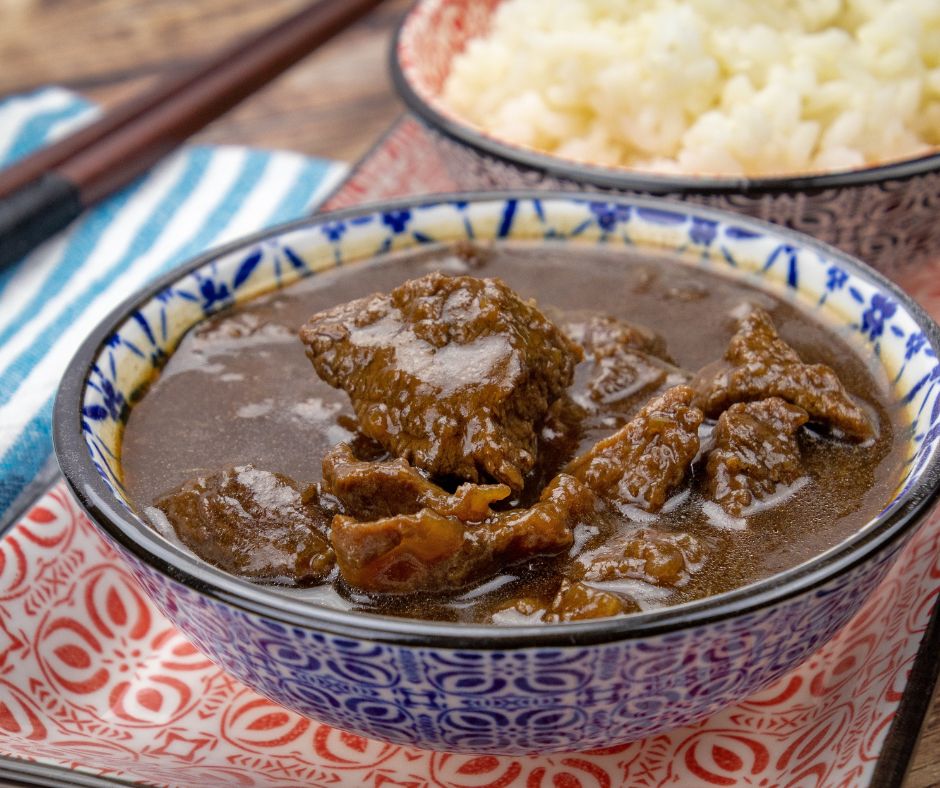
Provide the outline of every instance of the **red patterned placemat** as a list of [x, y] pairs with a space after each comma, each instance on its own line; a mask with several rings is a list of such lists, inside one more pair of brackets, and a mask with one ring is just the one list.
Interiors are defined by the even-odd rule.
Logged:
[[457, 192], [462, 187], [448, 173], [437, 149], [431, 142], [430, 131], [411, 115], [403, 115], [355, 166], [347, 177], [323, 203], [320, 210], [333, 210], [379, 200], [418, 194]]
[[[39, 501], [0, 541], [0, 774], [26, 774], [59, 786], [69, 783], [69, 773], [172, 786], [446, 786], [450, 788], [652, 786], [857, 786], [871, 783], [909, 682], [909, 677], [940, 588], [940, 515], [936, 514], [918, 532], [882, 585], [839, 635], [806, 663], [764, 691], [700, 724], [629, 744], [586, 753], [522, 758], [436, 753], [363, 739], [299, 717], [254, 694], [202, 657], [146, 599], [113, 553], [60, 484]], [[406, 116], [392, 128], [327, 202], [329, 209], [406, 194], [456, 190], [419, 124]], [[940, 273], [919, 271], [906, 284], [934, 315], [940, 315]], [[899, 773], [889, 763], [879, 778], [879, 788]], [[54, 768], [39, 778], [39, 764]]]
[[[611, 788], [615, 786], [857, 786], [869, 784], [940, 585], [940, 518], [934, 517], [916, 535], [886, 579], [856, 617], [819, 653], [769, 688], [699, 724], [624, 745], [584, 753], [523, 757], [462, 755], [425, 751], [367, 740], [300, 717], [255, 694], [208, 661], [151, 605], [121, 562], [60, 483], [0, 541], [0, 756], [128, 781], [195, 788], [224, 786], [438, 786], [442, 788], [551, 788]], [[65, 785], [67, 774], [50, 784]]]

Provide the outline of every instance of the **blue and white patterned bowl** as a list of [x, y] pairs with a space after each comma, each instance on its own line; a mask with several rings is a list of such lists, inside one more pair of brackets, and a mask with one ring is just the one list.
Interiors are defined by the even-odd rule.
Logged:
[[[367, 736], [429, 748], [514, 754], [591, 748], [623, 742], [698, 720], [762, 688], [814, 652], [845, 623], [884, 575], [903, 544], [933, 505], [940, 486], [940, 330], [906, 295], [860, 262], [796, 233], [743, 217], [661, 200], [563, 193], [424, 197], [318, 217], [275, 229], [205, 255], [141, 293], [106, 318], [80, 349], [63, 380], [55, 408], [55, 448], [64, 473], [86, 511], [123, 553], [139, 581], [161, 609], [204, 652], [243, 683], [297, 712]], [[120, 479], [121, 430], [136, 396], [192, 325], [222, 308], [329, 268], [377, 258], [403, 248], [462, 239], [547, 239], [576, 248], [595, 244], [673, 251], [687, 263], [719, 270], [775, 292], [823, 314], [885, 369], [910, 426], [910, 453], [896, 497], [881, 515], [848, 540], [806, 564], [738, 590], [664, 610], [615, 619], [561, 624], [494, 627], [423, 622], [339, 611], [300, 601], [274, 588], [257, 586], [210, 567], [155, 533], [129, 506]]]

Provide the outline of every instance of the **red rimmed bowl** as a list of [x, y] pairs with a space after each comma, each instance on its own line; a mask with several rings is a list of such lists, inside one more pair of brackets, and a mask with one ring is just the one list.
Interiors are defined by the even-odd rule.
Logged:
[[500, 0], [418, 0], [398, 27], [391, 53], [392, 78], [405, 103], [427, 126], [452, 179], [463, 189], [542, 188], [602, 188], [624, 193], [662, 195], [742, 213], [796, 229], [838, 247], [892, 276], [911, 266], [940, 258], [940, 152], [872, 167], [819, 174], [752, 178], [654, 174], [626, 168], [590, 165], [539, 152], [498, 139], [454, 113], [440, 98], [453, 58], [462, 52], [469, 40], [485, 33]]

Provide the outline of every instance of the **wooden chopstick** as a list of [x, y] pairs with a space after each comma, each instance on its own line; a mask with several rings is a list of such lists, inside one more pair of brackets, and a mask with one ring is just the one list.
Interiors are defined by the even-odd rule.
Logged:
[[[78, 153], [101, 141], [121, 127], [150, 110], [199, 78], [205, 69], [201, 65], [182, 74], [161, 80], [154, 88], [128, 100], [111, 110], [96, 121], [78, 130], [58, 142], [43, 148], [0, 171], [0, 199], [6, 198]], [[237, 56], [237, 47], [231, 47], [220, 57], [213, 61], [212, 68], [224, 67], [224, 63], [232, 56]]]
[[296, 14], [228, 48], [192, 72], [169, 80], [141, 97], [121, 105], [90, 126], [36, 154], [0, 174], [0, 267], [20, 259], [38, 244], [66, 226], [86, 208], [132, 180], [185, 140], [382, 2], [378, 0], [318, 0]]

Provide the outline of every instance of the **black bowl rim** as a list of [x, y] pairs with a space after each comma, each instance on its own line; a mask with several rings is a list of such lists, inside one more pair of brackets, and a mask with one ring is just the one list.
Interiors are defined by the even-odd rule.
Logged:
[[800, 192], [812, 194], [828, 190], [907, 180], [940, 170], [940, 151], [868, 167], [817, 174], [794, 174], [753, 178], [657, 174], [589, 164], [554, 156], [505, 142], [483, 133], [471, 125], [441, 112], [421, 96], [407, 77], [398, 56], [400, 39], [404, 30], [423, 0], [415, 0], [397, 26], [389, 49], [389, 64], [393, 85], [407, 107], [431, 128], [454, 141], [505, 163], [543, 172], [554, 177], [601, 188], [658, 195], [694, 195], [743, 194], [750, 196]]
[[934, 449], [918, 483], [908, 490], [887, 515], [879, 515], [857, 533], [822, 555], [779, 574], [722, 594], [664, 609], [618, 618], [555, 624], [503, 626], [444, 623], [343, 611], [300, 600], [218, 570], [169, 542], [117, 500], [98, 473], [84, 443], [81, 425], [82, 395], [91, 365], [108, 336], [134, 311], [180, 277], [217, 258], [286, 233], [363, 215], [455, 201], [478, 203], [510, 200], [597, 200], [628, 203], [636, 207], [667, 208], [721, 222], [748, 226], [825, 255], [896, 299], [915, 319], [934, 351], [940, 356], [940, 328], [909, 295], [865, 264], [835, 248], [787, 228], [725, 211], [654, 197], [583, 192], [526, 190], [422, 195], [372, 203], [284, 223], [206, 252], [178, 267], [115, 307], [86, 338], [66, 368], [54, 405], [53, 436], [56, 456], [67, 482], [85, 512], [114, 542], [152, 569], [213, 600], [282, 624], [349, 638], [414, 647], [485, 650], [577, 646], [637, 639], [715, 623], [777, 604], [817, 588], [902, 543], [940, 498], [940, 446]]

